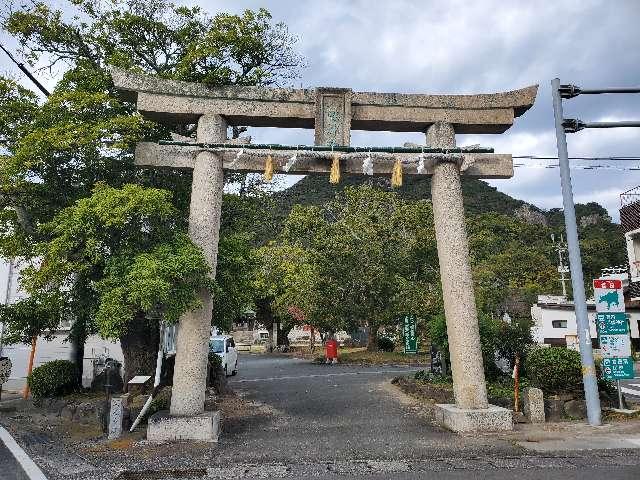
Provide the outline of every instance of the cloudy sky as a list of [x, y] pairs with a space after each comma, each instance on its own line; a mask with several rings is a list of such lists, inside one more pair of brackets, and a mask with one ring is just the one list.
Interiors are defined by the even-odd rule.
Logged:
[[[424, 0], [353, 1], [339, 0], [305, 1], [298, 0], [258, 1], [222, 0], [192, 0], [181, 3], [201, 6], [213, 14], [219, 11], [240, 12], [246, 8], [267, 7], [276, 21], [283, 21], [298, 38], [297, 49], [306, 59], [307, 66], [295, 82], [296, 87], [334, 86], [349, 87], [356, 91], [424, 93], [485, 93], [516, 89], [533, 84], [540, 84], [536, 104], [503, 135], [458, 136], [458, 145], [478, 143], [496, 148], [496, 152], [518, 155], [556, 156], [550, 86], [551, 78], [558, 77], [565, 83], [574, 83], [584, 87], [625, 86], [640, 85], [640, 1], [506, 1]], [[640, 172], [607, 169], [585, 170], [574, 169], [572, 173], [576, 202], [596, 201], [604, 205], [616, 221], [620, 193], [640, 184]], [[532, 167], [517, 169], [513, 179], [489, 182], [500, 190], [544, 208], [561, 207], [559, 170], [540, 167], [554, 161], [524, 161]], [[586, 130], [569, 136], [569, 156], [640, 156], [640, 129]], [[565, 116], [592, 121], [615, 120], [640, 120], [640, 95], [583, 96], [565, 103]], [[352, 145], [402, 145], [405, 141], [424, 142], [424, 137], [419, 134], [352, 132]], [[270, 129], [253, 129], [254, 141], [312, 144], [313, 132]], [[608, 163], [621, 168], [639, 167], [640, 161]], [[603, 166], [608, 162], [592, 162]]]

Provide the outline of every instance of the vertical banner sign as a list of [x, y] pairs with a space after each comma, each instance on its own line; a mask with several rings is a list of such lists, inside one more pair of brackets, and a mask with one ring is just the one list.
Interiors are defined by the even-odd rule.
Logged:
[[631, 356], [631, 347], [629, 327], [625, 311], [622, 283], [620, 280], [600, 279], [595, 279], [593, 283], [596, 306], [596, 324], [602, 357], [602, 369], [604, 377], [609, 380], [634, 379], [634, 371], [633, 360]]
[[404, 316], [404, 326], [403, 330], [404, 336], [404, 349], [405, 353], [416, 354], [417, 352], [417, 335], [416, 328], [417, 324], [415, 316], [409, 315]]

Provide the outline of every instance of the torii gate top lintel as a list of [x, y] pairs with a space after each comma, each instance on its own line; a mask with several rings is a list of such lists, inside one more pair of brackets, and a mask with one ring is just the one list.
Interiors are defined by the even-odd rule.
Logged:
[[209, 87], [203, 84], [163, 79], [158, 77], [134, 73], [112, 67], [111, 72], [115, 85], [126, 98], [137, 102], [138, 110], [147, 118], [164, 123], [195, 123], [202, 114], [213, 113], [223, 115], [229, 125], [242, 125], [260, 127], [315, 128], [315, 145], [350, 145], [350, 129], [377, 131], [425, 132], [431, 124], [442, 121], [451, 124], [457, 134], [484, 134], [503, 133], [513, 124], [514, 118], [520, 116], [533, 105], [537, 92], [537, 85], [507, 92], [471, 95], [439, 95], [355, 92], [347, 88], [327, 88], [305, 89], [240, 86]]

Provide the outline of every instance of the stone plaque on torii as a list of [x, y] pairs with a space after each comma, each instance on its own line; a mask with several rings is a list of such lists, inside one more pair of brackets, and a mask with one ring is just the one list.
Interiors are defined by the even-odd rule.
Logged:
[[[347, 174], [389, 175], [399, 165], [403, 175], [432, 176], [431, 194], [454, 386], [455, 405], [438, 405], [436, 415], [441, 424], [455, 431], [512, 429], [511, 411], [488, 405], [464, 214], [460, 175], [481, 178], [510, 178], [514, 174], [511, 154], [494, 154], [491, 150], [475, 148], [455, 148], [455, 134], [479, 134], [502, 133], [512, 126], [514, 119], [532, 107], [538, 86], [503, 93], [471, 95], [434, 95], [356, 92], [343, 88], [290, 89], [240, 86], [212, 87], [201, 84], [169, 80], [112, 69], [114, 84], [126, 98], [136, 102], [138, 110], [145, 118], [167, 124], [198, 124], [195, 142], [140, 142], [136, 149], [136, 164], [145, 167], [193, 169], [189, 224], [189, 237], [202, 248], [215, 276], [223, 185], [223, 169], [260, 173], [270, 161], [274, 172], [304, 174], [329, 173], [336, 160], [341, 171]], [[150, 424], [148, 439], [209, 439], [214, 416], [204, 412], [207, 354], [213, 302], [208, 292], [200, 292], [203, 307], [187, 313], [180, 319], [170, 415]], [[240, 145], [227, 139], [228, 126], [315, 128], [315, 146]], [[351, 129], [377, 131], [426, 132], [426, 146], [390, 148], [349, 148]]]

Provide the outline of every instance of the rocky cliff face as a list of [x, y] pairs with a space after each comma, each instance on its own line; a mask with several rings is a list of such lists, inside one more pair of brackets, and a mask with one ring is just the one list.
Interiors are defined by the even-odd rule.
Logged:
[[524, 204], [514, 210], [514, 216], [519, 219], [529, 224], [537, 224], [545, 226], [548, 226], [549, 222], [544, 213], [536, 208], [528, 204]]

